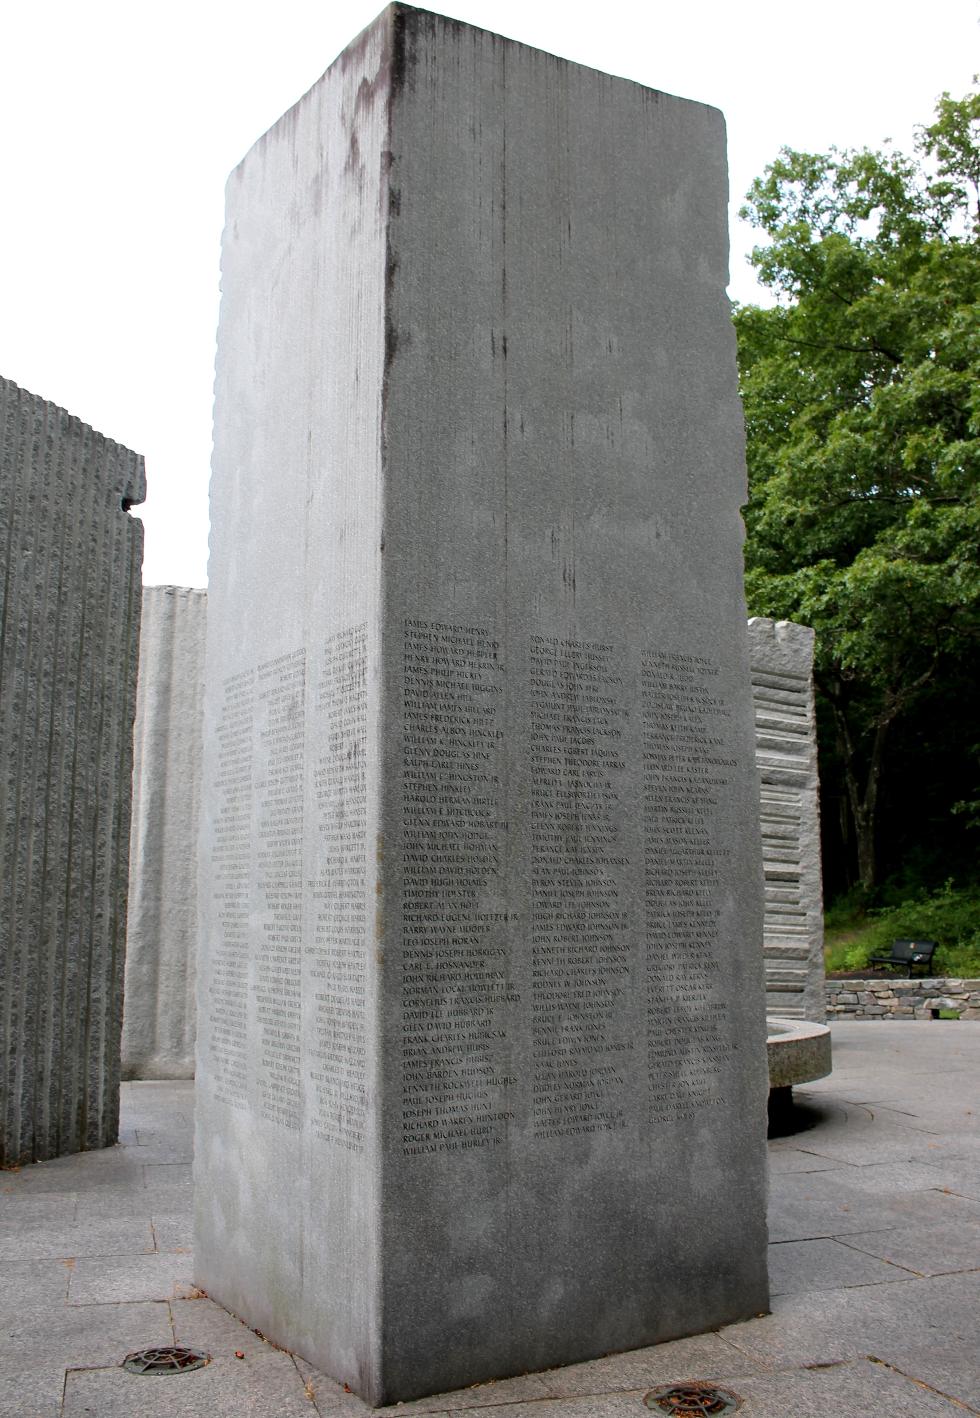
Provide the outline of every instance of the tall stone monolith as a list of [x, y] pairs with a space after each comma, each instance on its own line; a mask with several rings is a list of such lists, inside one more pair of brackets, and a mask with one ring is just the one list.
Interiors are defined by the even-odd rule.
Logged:
[[702, 1331], [766, 1308], [762, 875], [741, 556], [745, 472], [728, 299], [724, 125], [719, 112], [604, 75], [424, 11], [392, 5], [248, 155], [229, 181], [218, 358], [205, 703], [195, 1278], [216, 1300], [377, 1404]]
[[5, 543], [0, 581], [0, 933], [4, 966], [0, 982], [0, 1164], [11, 1165], [109, 1145], [117, 1140], [134, 710], [140, 613], [142, 523], [127, 512], [145, 497], [143, 459], [54, 405], [0, 378], [0, 528]]
[[135, 728], [129, 902], [122, 1049], [123, 1079], [190, 1078], [194, 1076], [197, 931], [197, 845], [201, 774], [204, 653], [207, 612], [207, 591], [166, 585], [143, 588]]
[[751, 672], [755, 715], [765, 882], [764, 945], [767, 1010], [775, 1015], [825, 1021], [822, 882], [817, 751], [813, 682], [814, 633], [811, 628], [790, 622], [755, 617], [748, 622]]

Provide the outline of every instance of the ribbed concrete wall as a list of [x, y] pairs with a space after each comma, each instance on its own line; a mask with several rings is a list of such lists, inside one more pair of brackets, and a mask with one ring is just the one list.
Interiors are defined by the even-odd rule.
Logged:
[[823, 1022], [825, 1020], [822, 895], [818, 784], [812, 672], [814, 633], [809, 627], [755, 617], [749, 621], [749, 648], [756, 721], [757, 762], [760, 774], [760, 806], [765, 878], [764, 944], [767, 1012]]
[[144, 587], [134, 748], [133, 807], [130, 855], [130, 886], [122, 1065], [123, 1078], [190, 1078], [194, 1076], [197, 900], [197, 837], [199, 813], [204, 656], [207, 592], [172, 586]]
[[9, 1165], [112, 1144], [117, 1136], [132, 756], [140, 603], [142, 524], [124, 510], [145, 498], [144, 460], [55, 406], [0, 378], [0, 534], [4, 538], [0, 610], [0, 941], [4, 963], [0, 989], [0, 1162]]

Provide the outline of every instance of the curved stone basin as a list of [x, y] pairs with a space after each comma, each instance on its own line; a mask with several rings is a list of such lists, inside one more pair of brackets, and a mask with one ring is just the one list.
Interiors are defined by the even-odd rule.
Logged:
[[767, 1049], [770, 1089], [790, 1088], [795, 1085], [824, 1077], [832, 1071], [831, 1033], [829, 1026], [804, 1020], [793, 1020], [767, 1015]]

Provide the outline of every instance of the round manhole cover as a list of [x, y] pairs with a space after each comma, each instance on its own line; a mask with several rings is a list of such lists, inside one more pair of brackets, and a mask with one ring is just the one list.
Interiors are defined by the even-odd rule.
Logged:
[[167, 1346], [150, 1348], [130, 1354], [123, 1360], [122, 1367], [129, 1372], [138, 1374], [155, 1375], [179, 1374], [203, 1367], [210, 1362], [210, 1355], [202, 1351], [182, 1346]]
[[742, 1399], [733, 1392], [699, 1381], [689, 1381], [684, 1383], [662, 1387], [651, 1391], [645, 1397], [645, 1405], [655, 1412], [672, 1415], [676, 1418], [702, 1418], [706, 1415], [723, 1415], [733, 1413], [741, 1407]]

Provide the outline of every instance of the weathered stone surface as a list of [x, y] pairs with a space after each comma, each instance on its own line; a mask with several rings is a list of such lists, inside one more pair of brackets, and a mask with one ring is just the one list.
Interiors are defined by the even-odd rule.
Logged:
[[824, 1077], [832, 1071], [832, 1048], [829, 1028], [824, 1024], [808, 1021], [800, 1021], [769, 1016], [767, 1022], [768, 1031], [767, 1048], [770, 1089], [787, 1088]]
[[113, 1144], [118, 1128], [119, 1045], [122, 1012], [133, 722], [140, 611], [141, 523], [126, 511], [145, 497], [143, 459], [54, 405], [0, 378], [0, 487], [5, 561], [0, 590], [0, 957], [5, 961], [0, 987], [0, 1163], [10, 1165]]
[[197, 843], [200, 791], [206, 591], [172, 586], [144, 587], [135, 724], [129, 903], [122, 1050], [122, 1076], [126, 1079], [191, 1078], [194, 1072], [197, 905]]
[[806, 626], [754, 617], [748, 621], [751, 671], [756, 723], [756, 755], [760, 778], [760, 808], [766, 885], [764, 931], [768, 1012], [820, 1022], [825, 1018], [822, 885], [818, 783], [812, 673], [814, 632]]
[[377, 1403], [693, 1333], [764, 1308], [765, 1063], [760, 846], [741, 566], [742, 440], [727, 298], [724, 133], [720, 114], [401, 5], [391, 7], [249, 154], [230, 180], [218, 360], [205, 708], [197, 1136], [196, 1282], [235, 1313]]

